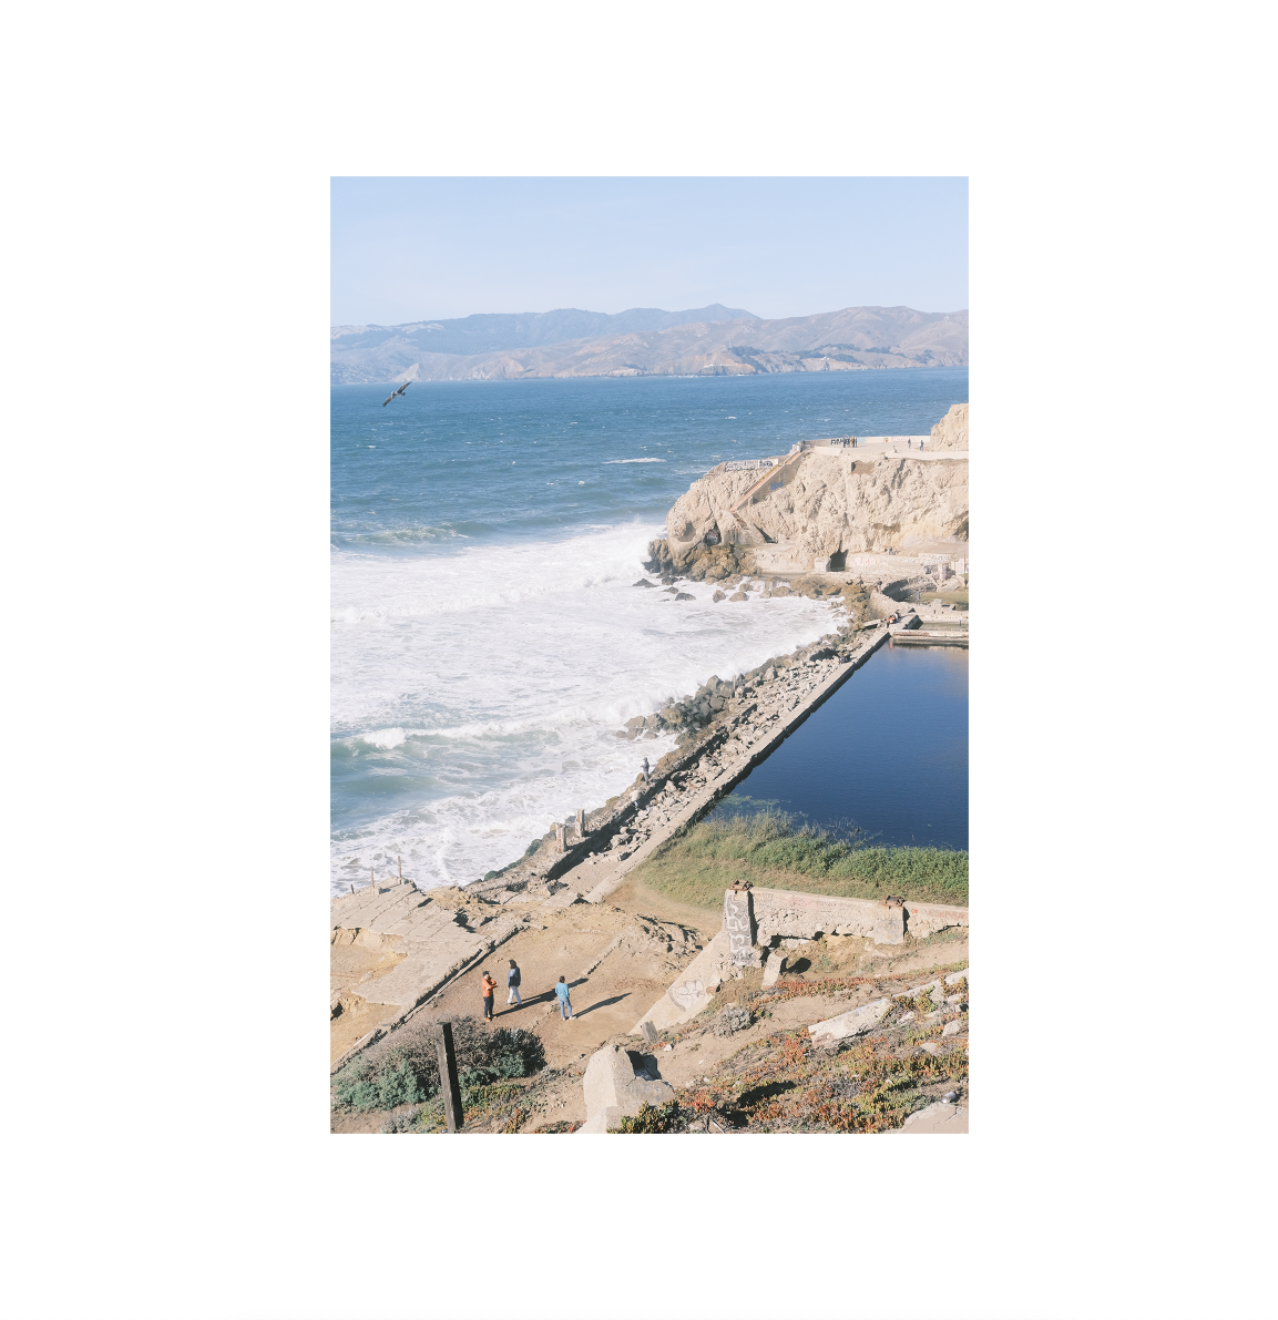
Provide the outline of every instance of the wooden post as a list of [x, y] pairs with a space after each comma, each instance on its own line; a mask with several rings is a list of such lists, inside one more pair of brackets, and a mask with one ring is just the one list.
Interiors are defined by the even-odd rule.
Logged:
[[585, 836], [585, 814], [584, 809], [578, 808], [576, 815], [576, 830], [579, 840], [584, 840]]
[[370, 888], [375, 888], [374, 870], [370, 867]]
[[463, 1114], [455, 1052], [450, 1021], [446, 1020], [436, 1023], [436, 1038], [439, 1073], [447, 1130], [451, 1132], [461, 1131], [463, 1124]]
[[402, 867], [402, 857], [397, 855], [397, 862], [399, 874], [399, 883], [403, 884]]
[[561, 824], [556, 824], [556, 833], [559, 852], [562, 853], [566, 851], [565, 827]]

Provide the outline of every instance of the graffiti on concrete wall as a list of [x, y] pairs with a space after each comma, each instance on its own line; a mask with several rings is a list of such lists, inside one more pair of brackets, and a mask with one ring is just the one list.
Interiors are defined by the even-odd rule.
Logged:
[[753, 933], [750, 894], [746, 892], [740, 894], [726, 893], [724, 907], [724, 929], [728, 934], [730, 949], [730, 960], [733, 965], [749, 965], [757, 961], [753, 949]]

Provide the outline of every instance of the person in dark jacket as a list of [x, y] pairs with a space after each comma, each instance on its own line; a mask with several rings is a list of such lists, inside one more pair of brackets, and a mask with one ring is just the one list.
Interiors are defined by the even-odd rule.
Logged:
[[521, 973], [514, 959], [510, 959], [507, 976], [508, 994], [508, 1004], [522, 1005], [522, 1001], [519, 991], [521, 980]]

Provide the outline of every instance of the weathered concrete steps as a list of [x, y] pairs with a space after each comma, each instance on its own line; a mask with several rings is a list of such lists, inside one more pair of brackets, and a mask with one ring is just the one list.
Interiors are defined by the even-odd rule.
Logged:
[[349, 932], [366, 943], [371, 936], [406, 956], [382, 977], [360, 983], [354, 993], [370, 1004], [387, 1006], [386, 1019], [334, 1062], [334, 1069], [398, 1024], [458, 974], [483, 957], [527, 924], [525, 918], [495, 909], [490, 913], [482, 910], [493, 906], [478, 901], [467, 906], [474, 910], [473, 924], [467, 923], [467, 913], [436, 902], [407, 882], [386, 888], [371, 887], [334, 899], [331, 904], [331, 928], [334, 940], [341, 938], [339, 932]]

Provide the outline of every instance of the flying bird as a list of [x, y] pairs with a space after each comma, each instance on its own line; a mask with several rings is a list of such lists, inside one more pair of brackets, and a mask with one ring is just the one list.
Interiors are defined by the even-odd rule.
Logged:
[[383, 402], [383, 408], [396, 397], [404, 395], [405, 391], [412, 382], [406, 381], [390, 396]]

